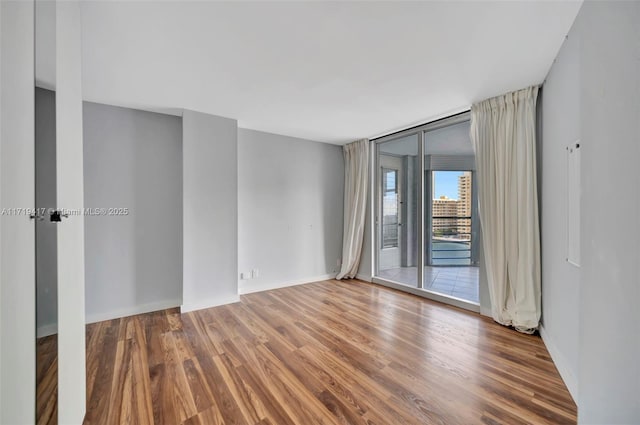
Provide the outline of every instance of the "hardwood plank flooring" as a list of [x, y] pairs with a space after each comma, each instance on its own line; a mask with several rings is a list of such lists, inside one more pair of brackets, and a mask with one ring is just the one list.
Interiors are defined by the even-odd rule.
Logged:
[[37, 399], [36, 411], [37, 425], [57, 424], [57, 334], [37, 339], [36, 346], [36, 379], [37, 383], [36, 392], [36, 401]]
[[[357, 281], [346, 282], [331, 280], [241, 296], [239, 303], [183, 314], [174, 309], [87, 325], [87, 413], [84, 424], [183, 424], [187, 425], [278, 424], [576, 424], [576, 407], [539, 337], [520, 334], [479, 315], [389, 289]], [[38, 424], [55, 423], [50, 396], [55, 398], [55, 376], [54, 343], [38, 343], [39, 357], [46, 360], [38, 370]]]

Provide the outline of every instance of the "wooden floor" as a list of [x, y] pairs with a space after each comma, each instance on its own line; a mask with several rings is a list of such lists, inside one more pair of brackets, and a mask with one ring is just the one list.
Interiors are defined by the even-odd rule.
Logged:
[[[332, 280], [242, 296], [242, 302], [181, 315], [176, 309], [93, 324], [87, 327], [87, 413], [84, 424], [197, 424], [391, 424], [575, 424], [576, 408], [539, 337], [520, 334], [479, 315], [371, 284]], [[55, 372], [55, 341], [39, 342], [41, 363], [48, 365], [38, 369], [38, 411], [43, 423], [54, 423], [49, 394], [55, 394], [50, 375]]]
[[37, 402], [36, 409], [37, 425], [57, 424], [57, 335], [37, 339], [36, 350], [37, 355], [36, 366], [36, 378], [37, 382], [36, 397]]

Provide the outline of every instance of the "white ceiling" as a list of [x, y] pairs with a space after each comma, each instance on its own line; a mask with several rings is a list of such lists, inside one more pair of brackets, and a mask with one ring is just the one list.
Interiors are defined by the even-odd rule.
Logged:
[[[580, 2], [517, 1], [427, 2], [284, 2], [86, 1], [82, 3], [83, 35], [83, 87], [85, 100], [174, 113], [184, 108], [237, 119], [242, 127], [339, 144], [363, 137], [372, 137], [467, 109], [472, 102], [542, 82], [580, 7]], [[46, 86], [47, 76], [39, 76]]]

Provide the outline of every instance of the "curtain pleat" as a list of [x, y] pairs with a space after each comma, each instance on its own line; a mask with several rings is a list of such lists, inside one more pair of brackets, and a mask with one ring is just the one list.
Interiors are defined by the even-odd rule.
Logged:
[[513, 326], [521, 332], [532, 333], [538, 328], [541, 313], [540, 264], [540, 247], [536, 166], [536, 106], [538, 90], [536, 86], [486, 100], [471, 107], [471, 135], [476, 157], [478, 185], [479, 214], [482, 228], [485, 263], [494, 320], [504, 325]]
[[364, 139], [345, 145], [343, 149], [345, 172], [344, 206], [343, 252], [341, 269], [336, 279], [354, 278], [357, 274], [361, 258], [365, 224], [369, 163], [369, 139]]

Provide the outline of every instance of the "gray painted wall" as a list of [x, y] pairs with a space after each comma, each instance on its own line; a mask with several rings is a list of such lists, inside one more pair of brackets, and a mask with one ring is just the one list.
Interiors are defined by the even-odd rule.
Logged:
[[249, 272], [253, 269], [258, 269], [258, 277], [239, 281], [241, 293], [263, 290], [284, 285], [311, 281], [327, 277], [338, 272], [337, 261], [342, 255], [344, 165], [341, 147], [246, 129], [238, 129], [238, 182], [239, 228], [238, 234], [239, 272]]
[[87, 216], [85, 220], [86, 296], [87, 322], [95, 321], [180, 305], [182, 293], [182, 126], [180, 117], [84, 102], [84, 176], [85, 208], [129, 208], [129, 214], [117, 216]]
[[579, 419], [581, 423], [631, 424], [640, 422], [640, 336], [636, 326], [640, 319], [640, 283], [640, 169], [637, 162], [640, 157], [640, 42], [640, 2], [585, 2], [578, 17], [581, 56], [580, 91], [582, 152], [581, 255], [582, 263], [580, 288], [579, 383]]
[[[640, 334], [635, 328], [640, 318], [637, 302], [640, 297], [640, 223], [636, 218], [640, 216], [640, 170], [637, 165], [640, 154], [640, 103], [640, 43], [640, 3], [585, 2], [547, 79], [543, 95], [543, 201], [542, 205], [543, 271], [543, 318], [547, 344], [558, 368], [575, 375], [579, 422], [585, 424], [623, 424], [640, 423]], [[564, 185], [564, 147], [579, 137], [581, 141], [581, 268], [577, 271], [563, 263], [566, 249], [565, 208], [562, 190]]]
[[[41, 209], [56, 209], [56, 117], [55, 92], [36, 87], [35, 92], [35, 183], [36, 208]], [[40, 220], [36, 220], [36, 324], [38, 337], [49, 335], [57, 332], [57, 228], [55, 223], [51, 222], [48, 213]]]
[[[26, 424], [35, 423], [35, 405], [36, 399], [35, 322], [35, 235], [33, 223], [23, 215], [1, 215], [0, 221], [0, 424]], [[24, 208], [33, 204], [35, 196], [34, 189], [34, 14], [34, 2], [0, 2], [0, 208]]]
[[580, 77], [578, 23], [576, 23], [569, 37], [563, 45], [546, 79], [541, 97], [542, 105], [542, 133], [539, 142], [542, 156], [541, 175], [542, 182], [541, 197], [542, 308], [542, 323], [545, 342], [567, 386], [575, 399], [577, 399], [578, 354], [580, 270], [567, 262], [567, 158], [566, 147], [580, 139]]
[[182, 310], [189, 311], [232, 302], [238, 300], [238, 165], [237, 124], [235, 120], [185, 110], [183, 116], [183, 185], [184, 243], [183, 299]]

